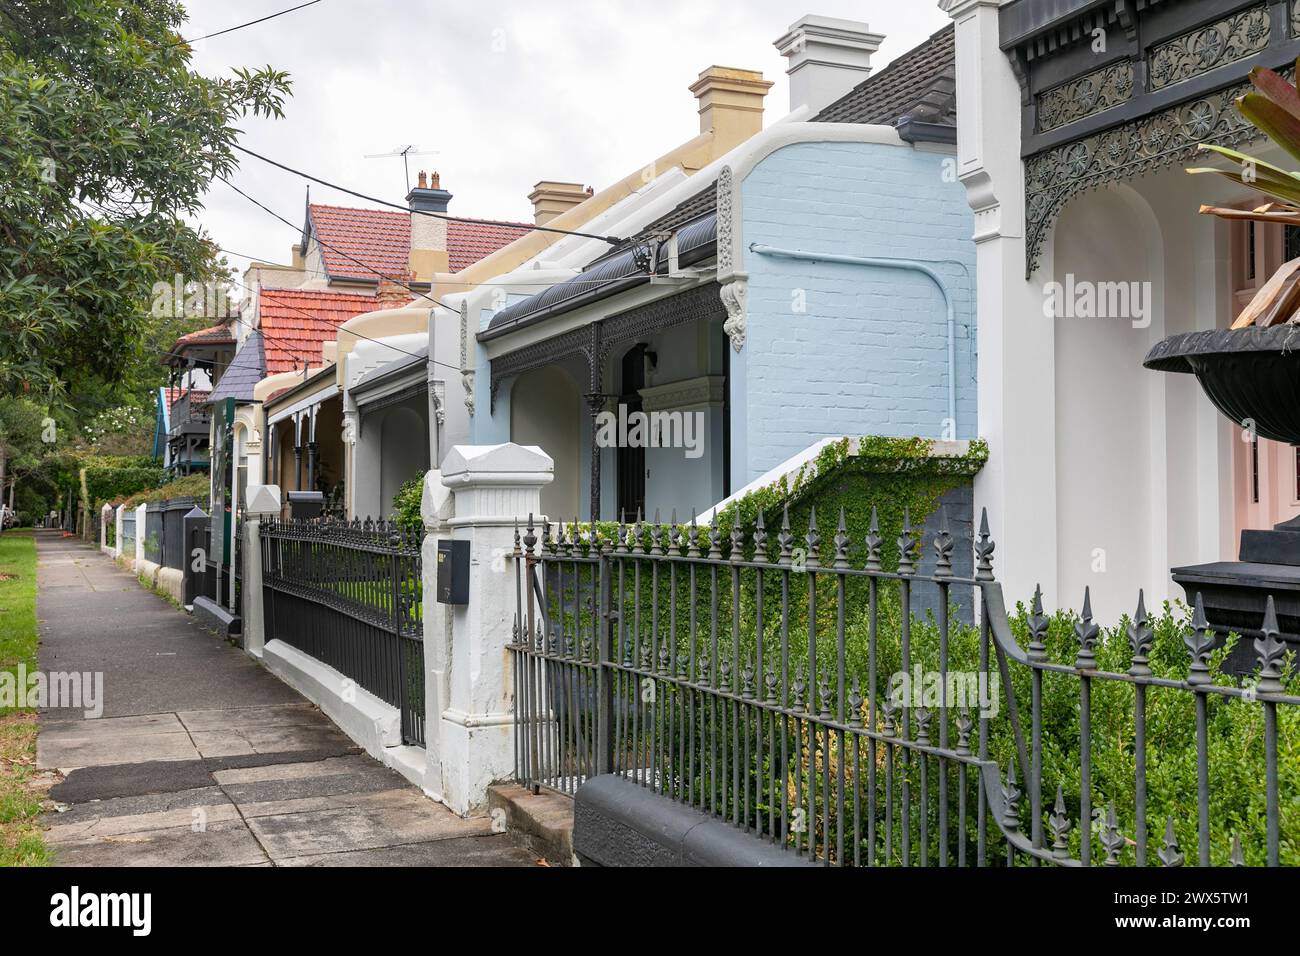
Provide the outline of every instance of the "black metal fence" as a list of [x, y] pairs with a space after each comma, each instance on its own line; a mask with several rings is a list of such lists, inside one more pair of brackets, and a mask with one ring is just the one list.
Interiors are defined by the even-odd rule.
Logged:
[[[650, 524], [620, 525], [612, 535], [547, 525], [515, 536], [518, 612], [513, 641], [516, 779], [571, 795], [588, 775], [614, 773], [825, 865], [1183, 865], [1300, 863], [1300, 680], [1288, 667], [1270, 604], [1255, 679], [1244, 682], [1216, 672], [1224, 651], [1198, 605], [1190, 622], [1168, 608], [1152, 618], [1140, 598], [1133, 618], [1104, 633], [1092, 619], [1088, 594], [1079, 616], [1047, 618], [1036, 595], [1033, 607], [1009, 617], [992, 571], [993, 546], [985, 519], [973, 541], [975, 572], [966, 578], [952, 574], [954, 539], [945, 522], [931, 544], [937, 559], [932, 576], [917, 573], [917, 532], [905, 521], [897, 542], [885, 545], [874, 514], [864, 542], [850, 541], [844, 522], [824, 540], [813, 519], [797, 545], [787, 523], [770, 537], [760, 521], [753, 534]], [[923, 581], [939, 590], [937, 609], [918, 616], [913, 591]], [[961, 587], [976, 601], [977, 618], [967, 625], [950, 611]]]
[[401, 711], [403, 741], [423, 745], [425, 740], [425, 705], [422, 606], [421, 532], [403, 531], [390, 522], [270, 521], [261, 526], [266, 638], [282, 640], [352, 679], [363, 688]]
[[185, 547], [184, 516], [196, 505], [192, 496], [168, 500], [161, 503], [160, 553], [161, 559], [157, 562], [165, 567], [177, 570], [184, 570], [189, 560], [189, 550]]

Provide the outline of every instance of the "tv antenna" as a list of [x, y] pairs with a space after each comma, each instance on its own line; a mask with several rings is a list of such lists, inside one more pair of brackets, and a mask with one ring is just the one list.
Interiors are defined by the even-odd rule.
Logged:
[[403, 160], [405, 176], [406, 189], [409, 194], [410, 188], [409, 157], [416, 156], [436, 155], [439, 151], [433, 150], [423, 150], [414, 144], [396, 148], [393, 152], [378, 154], [368, 154], [363, 157], [368, 159], [381, 158], [394, 158], [400, 156]]

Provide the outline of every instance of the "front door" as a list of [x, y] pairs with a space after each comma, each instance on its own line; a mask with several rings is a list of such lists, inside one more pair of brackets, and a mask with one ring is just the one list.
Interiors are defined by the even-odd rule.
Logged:
[[[629, 447], [620, 443], [617, 453], [617, 481], [618, 519], [625, 522], [635, 521], [643, 514], [645, 506], [646, 470], [645, 450], [643, 446]], [[642, 398], [639, 390], [645, 387], [645, 361], [646, 345], [638, 344], [629, 350], [622, 358], [619, 403], [626, 406], [628, 416], [642, 410]]]
[[[1238, 540], [1242, 529], [1266, 529], [1300, 515], [1300, 449], [1256, 436], [1252, 433], [1249, 422], [1242, 422], [1233, 441], [1234, 539]], [[1228, 326], [1251, 300], [1257, 291], [1284, 262], [1300, 257], [1300, 228], [1250, 222], [1232, 222], [1232, 314]]]

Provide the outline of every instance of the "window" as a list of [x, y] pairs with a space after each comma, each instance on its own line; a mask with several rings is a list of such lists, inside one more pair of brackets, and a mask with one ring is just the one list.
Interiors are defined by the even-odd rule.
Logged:
[[1255, 279], [1257, 270], [1256, 257], [1256, 224], [1253, 220], [1247, 223], [1246, 252], [1246, 261], [1245, 278], [1251, 280]]
[[1250, 454], [1251, 503], [1259, 503], [1260, 499], [1259, 454], [1259, 440], [1257, 436], [1252, 435]]
[[1284, 261], [1288, 262], [1292, 260], [1300, 257], [1300, 227], [1290, 225], [1284, 226], [1283, 240], [1284, 246]]

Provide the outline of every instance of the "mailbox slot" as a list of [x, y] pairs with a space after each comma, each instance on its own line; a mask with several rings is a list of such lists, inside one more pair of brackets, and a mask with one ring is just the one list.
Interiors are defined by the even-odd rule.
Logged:
[[452, 605], [464, 605], [468, 603], [469, 589], [470, 545], [468, 541], [443, 539], [438, 542], [437, 560], [436, 597], [437, 602]]

